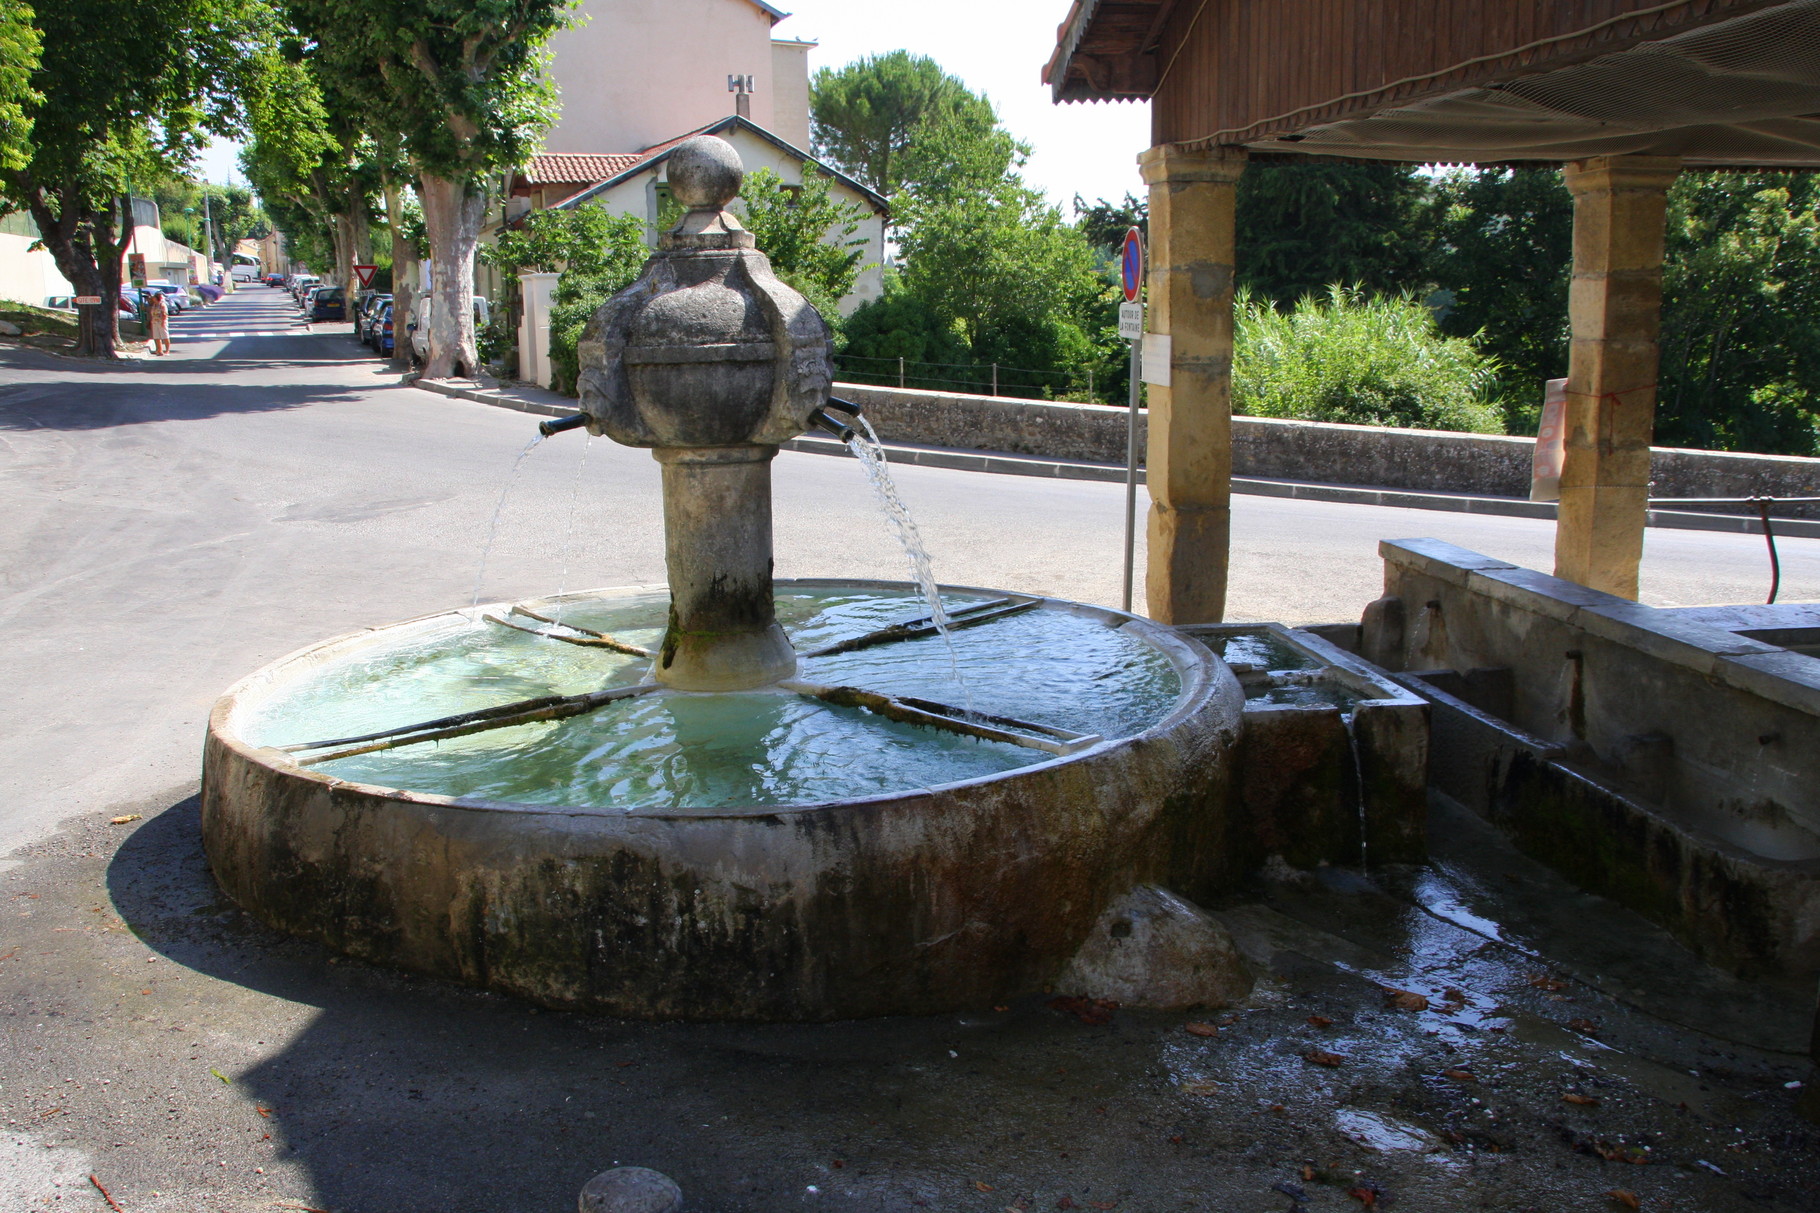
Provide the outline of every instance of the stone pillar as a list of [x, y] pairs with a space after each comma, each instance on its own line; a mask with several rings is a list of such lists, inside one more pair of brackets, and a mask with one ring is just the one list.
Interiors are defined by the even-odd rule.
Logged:
[[656, 448], [653, 453], [662, 466], [667, 571], [672, 600], [668, 629], [653, 673], [658, 682], [683, 690], [716, 691], [760, 687], [796, 673], [796, 655], [786, 634], [775, 620], [770, 464], [778, 448], [766, 444], [709, 448]]
[[1150, 617], [1168, 624], [1219, 622], [1225, 609], [1230, 541], [1231, 411], [1236, 184], [1245, 164], [1242, 150], [1187, 151], [1162, 144], [1147, 150], [1139, 160], [1149, 192], [1148, 332], [1169, 336], [1171, 351], [1170, 386], [1150, 386], [1146, 467], [1151, 507], [1148, 520], [1147, 604]]
[[550, 357], [550, 325], [555, 293], [561, 275], [554, 272], [526, 272], [521, 275], [521, 321], [518, 332], [519, 346], [519, 379], [547, 388], [551, 386], [553, 373]]
[[1555, 573], [1558, 577], [1627, 598], [1636, 599], [1645, 525], [1659, 358], [1658, 341], [1667, 190], [1679, 170], [1675, 158], [1612, 155], [1567, 164], [1565, 178], [1574, 199], [1573, 275], [1569, 307], [1571, 342], [1565, 434], [1565, 457], [1560, 483]]

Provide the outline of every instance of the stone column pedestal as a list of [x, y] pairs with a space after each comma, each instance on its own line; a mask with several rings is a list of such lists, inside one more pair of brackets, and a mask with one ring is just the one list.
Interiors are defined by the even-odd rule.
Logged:
[[1557, 529], [1555, 576], [1635, 600], [1644, 537], [1659, 364], [1658, 343], [1667, 190], [1679, 172], [1676, 158], [1612, 155], [1567, 164], [1565, 180], [1574, 198], [1573, 276], [1569, 304], [1571, 343], [1563, 468]]
[[796, 654], [775, 617], [770, 469], [776, 446], [753, 446], [702, 448], [656, 448], [653, 453], [662, 465], [667, 567], [672, 603], [668, 629], [653, 673], [658, 681], [681, 690], [740, 690], [766, 685], [795, 674]]
[[1138, 160], [1149, 188], [1149, 256], [1147, 330], [1171, 338], [1170, 385], [1148, 387], [1147, 483], [1152, 502], [1148, 520], [1147, 606], [1152, 619], [1175, 625], [1220, 622], [1225, 608], [1230, 544], [1231, 407], [1236, 185], [1245, 163], [1242, 150], [1185, 151], [1163, 144], [1149, 149]]

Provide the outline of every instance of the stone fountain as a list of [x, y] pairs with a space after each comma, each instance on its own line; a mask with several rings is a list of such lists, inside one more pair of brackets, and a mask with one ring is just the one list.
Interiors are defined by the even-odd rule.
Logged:
[[265, 922], [368, 960], [515, 994], [545, 1004], [648, 1018], [822, 1019], [982, 1007], [1040, 989], [1061, 973], [1110, 905], [1149, 882], [1195, 895], [1222, 871], [1230, 763], [1244, 697], [1225, 664], [1169, 629], [1116, 611], [988, 590], [829, 580], [772, 581], [770, 470], [778, 446], [814, 425], [850, 434], [832, 408], [828, 327], [812, 307], [778, 279], [728, 207], [742, 174], [732, 147], [703, 136], [671, 154], [669, 184], [688, 211], [633, 284], [600, 308], [582, 338], [582, 412], [545, 430], [580, 428], [650, 450], [662, 466], [668, 591], [598, 591], [435, 614], [326, 641], [274, 662], [231, 689], [213, 709], [204, 759], [203, 825], [210, 862], [226, 894]]

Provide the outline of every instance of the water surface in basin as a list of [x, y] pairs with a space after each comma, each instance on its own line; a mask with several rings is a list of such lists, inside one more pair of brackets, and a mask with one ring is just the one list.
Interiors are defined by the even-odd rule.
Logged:
[[[660, 692], [610, 704], [582, 716], [507, 727], [332, 760], [314, 768], [340, 779], [478, 800], [616, 810], [806, 803], [897, 792], [996, 774], [1051, 758], [1048, 752], [889, 720], [858, 708], [835, 707], [785, 690], [713, 694]], [[1166, 653], [1096, 613], [1056, 608], [1031, 610], [954, 632], [954, 662], [936, 635], [801, 662], [801, 681], [973, 706], [974, 710], [1110, 738], [1137, 734], [1167, 716], [1182, 691], [1180, 677]], [[293, 676], [287, 671], [269, 691], [248, 690], [232, 727], [254, 746], [280, 746], [373, 732], [522, 699], [644, 682], [649, 661], [594, 647], [578, 647], [453, 614], [376, 637]], [[777, 598], [778, 618], [801, 653], [927, 613], [926, 603], [909, 589], [789, 589]], [[563, 621], [654, 649], [660, 642], [669, 599], [662, 592], [637, 596], [572, 596], [563, 603]], [[946, 592], [943, 602], [951, 613], [986, 598]]]

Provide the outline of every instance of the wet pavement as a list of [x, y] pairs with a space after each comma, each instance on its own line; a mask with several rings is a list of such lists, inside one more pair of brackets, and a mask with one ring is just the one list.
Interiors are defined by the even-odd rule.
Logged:
[[94, 1180], [126, 1211], [320, 1209], [343, 1213], [568, 1210], [588, 1176], [618, 1163], [656, 1167], [680, 1181], [692, 1210], [1145, 1210], [1536, 1209], [1806, 1210], [1820, 1207], [1820, 1128], [1798, 1116], [1810, 1002], [1797, 990], [1745, 985], [1700, 964], [1652, 926], [1565, 885], [1472, 820], [1438, 811], [1434, 865], [1384, 872], [1287, 873], [1221, 913], [1266, 974], [1247, 1006], [1190, 1015], [1072, 1013], [1045, 996], [965, 1015], [813, 1025], [640, 1024], [570, 1015], [361, 965], [262, 929], [219, 899], [199, 850], [196, 801], [179, 791], [121, 813], [90, 816], [22, 852], [0, 880], [0, 1193], [7, 1209], [105, 1208]]

